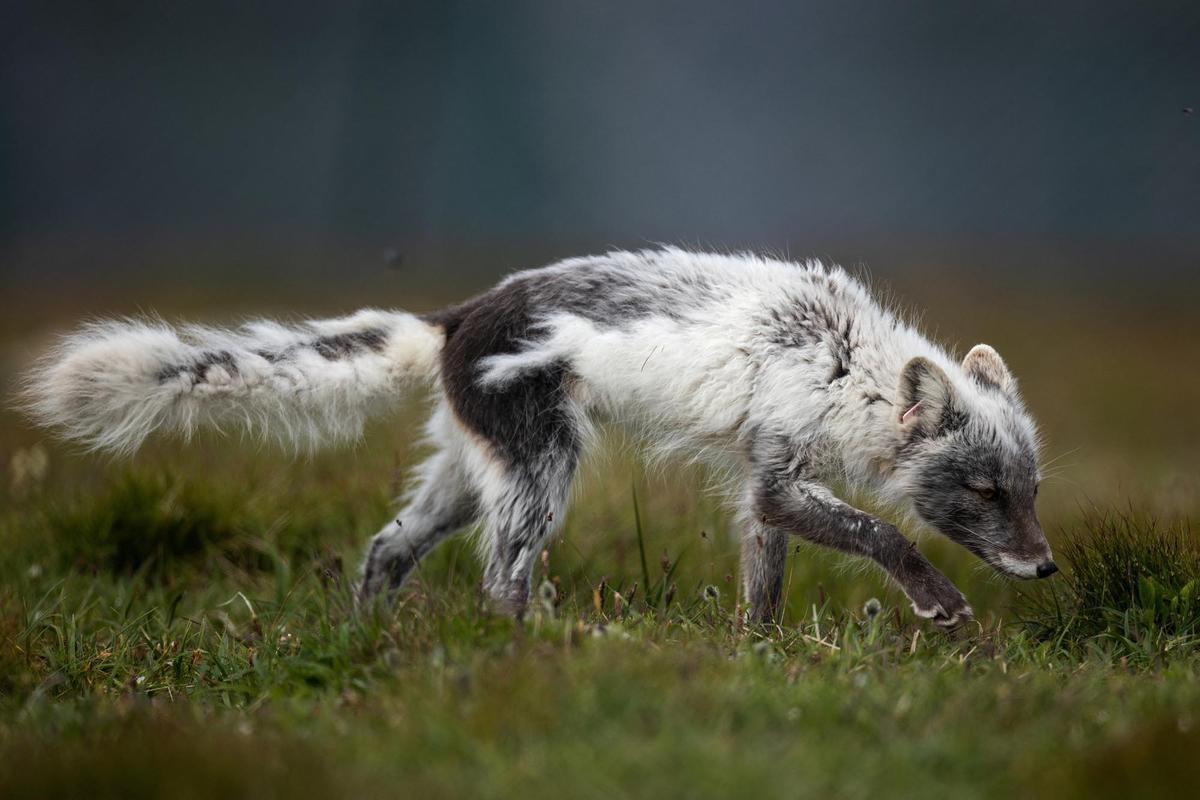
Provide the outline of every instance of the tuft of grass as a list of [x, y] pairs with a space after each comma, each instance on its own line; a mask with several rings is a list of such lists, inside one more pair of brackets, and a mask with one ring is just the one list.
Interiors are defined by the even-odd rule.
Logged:
[[167, 571], [180, 565], [201, 564], [217, 556], [247, 569], [268, 569], [271, 563], [254, 543], [259, 530], [247, 529], [244, 499], [229, 491], [218, 491], [209, 486], [179, 481], [168, 475], [126, 474], [98, 497], [80, 505], [49, 511], [48, 527], [54, 544], [66, 566], [82, 572], [142, 573], [154, 579], [162, 579]]
[[1172, 650], [1195, 648], [1200, 642], [1200, 546], [1186, 521], [1165, 526], [1151, 517], [1116, 511], [1091, 512], [1080, 527], [1063, 531], [1056, 551], [1066, 566], [1062, 579], [1041, 584], [1019, 594], [1018, 606], [1039, 637], [1070, 645], [1094, 643], [1115, 645], [1125, 656], [1158, 657]]

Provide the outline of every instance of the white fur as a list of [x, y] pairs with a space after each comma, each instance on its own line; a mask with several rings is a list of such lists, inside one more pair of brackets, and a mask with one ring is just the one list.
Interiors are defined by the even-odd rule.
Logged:
[[1040, 562], [1028, 562], [1017, 559], [1002, 553], [998, 553], [995, 557], [1002, 571], [1012, 576], [1027, 579], [1032, 579], [1038, 577], [1037, 570]]
[[[413, 381], [433, 378], [444, 337], [440, 330], [407, 313], [366, 310], [343, 318], [303, 322], [289, 326], [267, 321], [250, 322], [236, 331], [197, 326], [175, 328], [160, 321], [107, 321], [91, 324], [64, 338], [30, 374], [25, 393], [27, 407], [35, 420], [92, 449], [124, 454], [134, 452], [150, 434], [161, 429], [189, 436], [200, 426], [234, 427], [299, 447], [358, 437], [367, 415], [387, 406], [397, 392]], [[369, 330], [385, 331], [385, 344], [379, 352], [364, 348], [343, 359], [329, 360], [307, 345], [320, 337]], [[217, 363], [206, 369], [202, 380], [188, 370], [163, 380], [162, 371], [192, 364], [212, 352], [228, 353], [236, 370]], [[288, 353], [288, 357], [272, 362], [263, 353]]]
[[[826, 456], [825, 477], [897, 502], [904, 498], [908, 487], [887, 468], [899, 443], [902, 408], [897, 408], [898, 377], [907, 361], [921, 355], [947, 373], [959, 398], [970, 406], [972, 413], [994, 421], [998, 437], [1008, 438], [1010, 422], [1036, 439], [1032, 421], [1012, 404], [980, 389], [957, 360], [871, 296], [866, 287], [840, 269], [814, 261], [797, 264], [749, 255], [700, 254], [671, 248], [650, 253], [608, 253], [601, 260], [645, 265], [663, 282], [707, 281], [718, 289], [715, 297], [679, 308], [677, 316], [649, 315], [615, 327], [602, 327], [581, 316], [562, 312], [542, 318], [539, 336], [519, 352], [485, 359], [480, 379], [484, 385], [501, 385], [552, 361], [568, 363], [578, 380], [573, 393], [589, 414], [634, 428], [655, 452], [741, 458], [751, 426], [762, 427], [797, 442], [813, 442]], [[836, 323], [852, 320], [860, 342], [850, 376], [831, 387], [827, 379], [834, 365], [826, 360], [806, 361], [811, 352], [766, 341], [760, 319], [764, 308], [785, 303], [787, 298], [814, 300], [828, 307]], [[532, 275], [577, 268], [584, 260], [576, 259], [536, 271]], [[862, 394], [877, 393], [885, 402], [864, 404]]]

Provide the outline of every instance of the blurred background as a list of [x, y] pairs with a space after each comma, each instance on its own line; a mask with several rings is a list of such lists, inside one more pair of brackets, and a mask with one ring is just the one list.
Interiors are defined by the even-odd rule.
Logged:
[[[770, 3], [572, 3], [212, 2], [5, 3], [0, 14], [0, 367], [7, 382], [53, 333], [86, 315], [149, 311], [224, 320], [248, 313], [331, 313], [369, 304], [424, 310], [484, 287], [508, 271], [594, 250], [665, 243], [830, 258], [865, 273], [924, 314], [929, 330], [952, 346], [989, 340], [1012, 362], [1063, 470], [1062, 507], [1115, 487], [1172, 512], [1195, 508], [1200, 391], [1195, 269], [1200, 263], [1200, 9], [1196, 2]], [[9, 451], [41, 437], [18, 424], [5, 434]]]

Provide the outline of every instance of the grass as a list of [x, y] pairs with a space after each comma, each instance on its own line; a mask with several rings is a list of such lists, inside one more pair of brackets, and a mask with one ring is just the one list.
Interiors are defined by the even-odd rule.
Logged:
[[[394, 607], [352, 611], [349, 592], [364, 541], [391, 515], [390, 500], [404, 489], [404, 469], [418, 458], [412, 409], [371, 429], [363, 447], [298, 460], [230, 442], [156, 443], [134, 461], [110, 463], [60, 450], [7, 414], [0, 420], [0, 797], [610, 797], [1127, 796], [1181, 794], [1200, 782], [1200, 696], [1195, 533], [1183, 519], [1197, 508], [1193, 452], [1177, 428], [1188, 387], [1143, 361], [1151, 350], [1173, 363], [1191, 363], [1176, 319], [1157, 319], [1163, 341], [1138, 349], [1116, 323], [1090, 327], [1088, 314], [1013, 320], [1023, 305], [999, 303], [946, 326], [976, 340], [1039, 342], [1037, 349], [1004, 348], [1058, 453], [1089, 446], [1061, 463], [1065, 480], [1046, 483], [1040, 508], [1064, 573], [1045, 583], [1013, 587], [943, 540], [926, 536], [920, 547], [969, 596], [980, 622], [954, 635], [924, 626], [880, 577], [826, 552], [800, 546], [789, 559], [783, 625], [751, 628], [737, 622], [737, 533], [729, 516], [700, 490], [706, 476], [693, 470], [649, 476], [620, 454], [588, 469], [564, 527], [537, 568], [533, 609], [523, 625], [481, 611], [478, 564], [467, 540], [452, 541], [427, 558]], [[1077, 513], [1081, 496], [1108, 498], [1096, 505], [1138, 509]]]
[[[1137, 777], [1167, 790], [1200, 778], [1190, 753], [1200, 715], [1200, 666], [1178, 598], [1194, 575], [1182, 566], [1189, 534], [1120, 518], [1079, 523], [1061, 534], [1060, 559], [1072, 563], [1057, 588], [1058, 618], [1018, 619], [1008, 613], [1015, 595], [933, 541], [926, 545], [986, 612], [977, 628], [952, 636], [923, 627], [880, 580], [804, 549], [791, 560], [785, 625], [747, 628], [736, 617], [736, 541], [718, 507], [691, 499], [688, 480], [623, 482], [633, 466], [617, 460], [579, 501], [534, 581], [543, 590], [523, 625], [480, 611], [477, 565], [466, 542], [455, 542], [433, 555], [396, 607], [352, 611], [349, 586], [359, 545], [387, 511], [386, 491], [375, 484], [389, 458], [371, 449], [281, 467], [273, 456], [202, 443], [192, 467], [169, 469], [170, 445], [135, 466], [105, 467], [55, 452], [43, 483], [9, 492], [0, 528], [0, 795], [23, 796], [483, 796], [861, 796], [941, 791], [973, 796], [1110, 793]], [[1158, 645], [1147, 658], [1141, 640], [1113, 638], [1109, 626], [1088, 628], [1095, 602], [1143, 623], [1146, 581], [1153, 579]], [[1131, 557], [1143, 568], [1133, 581], [1115, 567]], [[214, 478], [209, 460], [226, 464]]]
[[1062, 537], [1057, 551], [1071, 566], [1060, 582], [1038, 585], [1021, 595], [1021, 605], [1033, 630], [1041, 637], [1068, 644], [1110, 647], [1123, 658], [1147, 661], [1164, 660], [1174, 653], [1195, 651], [1200, 645], [1200, 542], [1185, 521], [1163, 526], [1152, 518], [1130, 512], [1094, 511], [1083, 520], [1082, 531], [1071, 531]]

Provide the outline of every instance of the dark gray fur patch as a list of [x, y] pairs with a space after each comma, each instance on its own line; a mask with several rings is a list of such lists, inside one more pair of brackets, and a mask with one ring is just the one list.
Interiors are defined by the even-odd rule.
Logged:
[[285, 359], [285, 353], [259, 349], [254, 351], [254, 354], [273, 364], [277, 363]]
[[321, 337], [312, 342], [311, 347], [324, 358], [331, 361], [342, 359], [353, 355], [364, 350], [369, 350], [373, 352], [381, 352], [385, 346], [387, 337], [386, 331], [374, 328], [355, 332]]
[[461, 319], [466, 310], [483, 304], [506, 303], [506, 299], [519, 296], [526, 315], [532, 320], [563, 312], [575, 314], [606, 328], [618, 328], [633, 321], [651, 316], [662, 316], [675, 320], [684, 318], [689, 310], [694, 310], [716, 298], [716, 289], [707, 277], [701, 276], [686, 279], [674, 274], [663, 274], [653, 263], [656, 254], [646, 254], [635, 263], [609, 261], [602, 258], [580, 263], [570, 268], [552, 267], [521, 273], [490, 291], [459, 306], [427, 316], [427, 320], [444, 325], [456, 318]]
[[797, 320], [790, 309], [776, 307], [767, 310], [758, 321], [759, 325], [764, 331], [766, 339], [769, 343], [783, 347], [803, 348], [811, 344], [815, 341], [814, 331], [806, 325], [797, 324]]
[[[774, 622], [778, 620], [789, 543], [787, 532], [769, 528], [756, 521], [750, 520], [742, 535], [741, 564], [744, 591], [750, 620], [756, 622]], [[753, 517], [753, 509], [749, 509], [749, 516]]]
[[807, 491], [807, 460], [799, 446], [785, 437], [759, 435], [751, 454], [754, 508], [759, 521], [764, 525], [795, 533], [812, 542], [876, 560], [890, 572], [900, 563], [910, 545], [892, 526], [844, 503], [821, 498]]
[[844, 353], [839, 350], [835, 350], [835, 363], [834, 368], [828, 380], [830, 384], [849, 375], [849, 358], [848, 353]]
[[[320, 337], [305, 346], [310, 347], [327, 360], [332, 361], [349, 357], [366, 350], [380, 353], [386, 345], [387, 335], [386, 330], [373, 328], [362, 331]], [[183, 365], [172, 365], [159, 370], [155, 376], [159, 384], [186, 374], [190, 375], [194, 383], [205, 382], [210, 369], [215, 366], [225, 367], [233, 376], [239, 372], [235, 356], [227, 350], [205, 352], [194, 363]], [[298, 346], [294, 345], [278, 352], [264, 349], [255, 350], [254, 354], [273, 364], [286, 360]]]
[[209, 369], [215, 366], [220, 366], [225, 368], [232, 374], [236, 375], [239, 371], [234, 357], [230, 352], [222, 350], [203, 353], [201, 357], [191, 364], [185, 365], [175, 365], [163, 368], [155, 375], [157, 382], [162, 383], [188, 373], [196, 383], [206, 380]]
[[518, 352], [534, 334], [535, 312], [544, 309], [528, 281], [513, 281], [458, 306], [427, 318], [445, 328], [447, 340], [442, 352], [442, 379], [452, 408], [463, 423], [487, 440], [511, 467], [518, 468], [538, 462], [552, 453], [575, 453], [579, 447], [579, 434], [567, 407], [565, 389], [569, 371], [563, 364], [552, 364], [523, 374], [519, 379], [496, 389], [484, 390], [477, 386], [480, 362], [487, 357]]
[[566, 364], [554, 363], [524, 372], [517, 379], [497, 387], [479, 387], [479, 362], [491, 356], [519, 352], [537, 333], [537, 321], [546, 310], [544, 297], [530, 281], [516, 279], [480, 297], [427, 319], [444, 327], [447, 341], [442, 351], [442, 381], [449, 404], [462, 424], [486, 442], [502, 464], [508, 487], [501, 500], [486, 511], [493, 548], [483, 582], [490, 597], [519, 616], [528, 596], [530, 558], [520, 576], [513, 573], [525, 554], [536, 553], [555, 526], [556, 514], [561, 508], [581, 450], [581, 436], [568, 392], [573, 377]]
[[683, 318], [688, 312], [715, 298], [714, 288], [708, 279], [701, 277], [689, 281], [659, 273], [647, 265], [648, 273], [638, 273], [625, 266], [592, 268], [582, 266], [557, 273], [533, 274], [528, 277], [531, 298], [538, 309], [570, 311], [599, 325], [612, 328], [650, 316], [662, 316], [675, 320]]
[[[839, 321], [831, 306], [822, 295], [789, 297], [763, 313], [757, 321], [767, 342], [781, 347], [805, 349], [820, 348], [827, 349], [834, 363], [826, 382], [830, 384], [849, 375], [858, 339], [851, 314]], [[827, 291], [836, 297], [838, 287], [836, 282], [828, 281]]]
[[969, 421], [968, 413], [960, 408], [956, 403], [952, 402], [944, 409], [934, 436], [938, 438], [944, 437], [961, 430], [965, 428]]
[[785, 296], [780, 303], [769, 309], [759, 321], [766, 329], [768, 337], [779, 345], [803, 346], [817, 339], [831, 337], [838, 340], [849, 350], [852, 331], [850, 316], [839, 324], [831, 303], [827, 302], [828, 297], [836, 300], [839, 294], [836, 283], [829, 281], [827, 292], [801, 296]]

